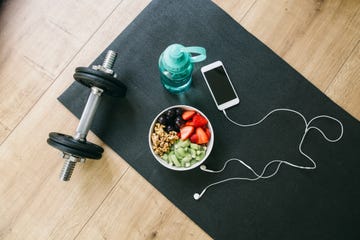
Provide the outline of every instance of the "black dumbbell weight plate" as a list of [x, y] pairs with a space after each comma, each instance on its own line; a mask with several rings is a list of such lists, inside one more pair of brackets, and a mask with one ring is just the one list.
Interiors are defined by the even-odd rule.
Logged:
[[90, 88], [94, 86], [99, 88], [103, 90], [105, 94], [116, 97], [124, 97], [126, 93], [126, 86], [117, 79], [112, 76], [112, 75], [86, 67], [77, 67], [73, 76], [75, 80], [86, 86]]
[[55, 132], [51, 132], [50, 134], [49, 132], [49, 138], [53, 139], [52, 140], [69, 147], [76, 148], [81, 150], [94, 152], [97, 153], [103, 153], [104, 149], [101, 147], [97, 145], [90, 142], [84, 141], [86, 142], [75, 140], [72, 136], [60, 133]]
[[49, 135], [48, 141], [47, 139], [48, 144], [64, 152], [66, 152], [75, 155], [79, 157], [95, 159], [100, 159], [104, 150], [99, 146], [90, 142], [86, 142], [78, 141], [74, 139], [71, 136], [59, 133], [52, 132]]
[[48, 144], [55, 148], [56, 148], [61, 151], [81, 158], [100, 159], [101, 158], [101, 154], [94, 154], [82, 151], [77, 149], [71, 148], [53, 141], [49, 138], [48, 137], [47, 142]]

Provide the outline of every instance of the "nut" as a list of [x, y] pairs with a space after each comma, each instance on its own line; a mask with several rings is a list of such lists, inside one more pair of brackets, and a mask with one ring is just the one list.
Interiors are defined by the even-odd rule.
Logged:
[[178, 132], [172, 131], [168, 133], [164, 130], [165, 126], [159, 123], [155, 123], [154, 131], [151, 136], [152, 143], [152, 147], [155, 153], [156, 154], [160, 156], [169, 151], [171, 147], [179, 138], [176, 133]]

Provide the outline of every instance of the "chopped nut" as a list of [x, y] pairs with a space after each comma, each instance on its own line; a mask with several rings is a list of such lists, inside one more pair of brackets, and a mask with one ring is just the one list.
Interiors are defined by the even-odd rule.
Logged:
[[154, 131], [151, 136], [151, 140], [153, 145], [152, 147], [155, 153], [156, 154], [160, 156], [169, 151], [171, 146], [180, 138], [177, 136], [177, 132], [173, 131], [172, 131], [168, 133], [164, 130], [165, 126], [159, 123], [155, 123]]

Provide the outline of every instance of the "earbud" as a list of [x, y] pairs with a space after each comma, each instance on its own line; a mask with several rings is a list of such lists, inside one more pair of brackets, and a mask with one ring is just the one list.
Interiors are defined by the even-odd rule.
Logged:
[[201, 165], [200, 168], [201, 170], [207, 172], [212, 173], [217, 172], [209, 169], [207, 169], [206, 165]]
[[196, 192], [193, 196], [195, 200], [199, 200], [200, 198], [200, 194], [197, 193]]

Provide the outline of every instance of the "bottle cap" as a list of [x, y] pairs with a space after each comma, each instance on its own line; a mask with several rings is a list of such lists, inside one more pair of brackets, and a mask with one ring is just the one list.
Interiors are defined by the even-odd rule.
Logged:
[[[191, 63], [203, 61], [206, 57], [206, 52], [204, 48], [200, 47], [185, 47], [179, 44], [172, 44], [166, 48], [163, 54], [163, 63], [168, 70], [172, 72], [181, 72], [185, 70], [188, 66]], [[191, 52], [192, 53], [199, 54], [195, 56], [191, 56]]]

